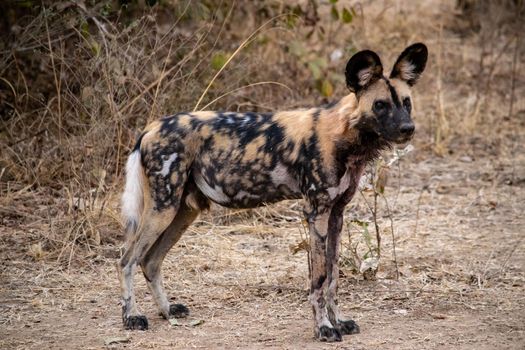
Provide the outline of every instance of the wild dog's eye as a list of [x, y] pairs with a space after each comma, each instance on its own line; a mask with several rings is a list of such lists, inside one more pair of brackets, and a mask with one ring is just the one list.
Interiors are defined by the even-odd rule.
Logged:
[[412, 109], [410, 98], [406, 97], [403, 100], [403, 106], [409, 114], [411, 111], [411, 107]]
[[380, 101], [375, 101], [373, 107], [374, 111], [378, 113], [388, 110], [389, 106], [389, 103], [385, 101], [379, 100]]

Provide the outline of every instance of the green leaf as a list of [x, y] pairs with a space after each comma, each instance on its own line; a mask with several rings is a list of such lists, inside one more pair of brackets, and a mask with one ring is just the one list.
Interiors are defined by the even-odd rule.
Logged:
[[99, 56], [101, 49], [101, 47], [99, 43], [94, 40], [91, 41], [91, 46], [92, 52], [93, 52], [95, 56]]
[[212, 15], [212, 11], [216, 20], [220, 23], [224, 20], [224, 14], [222, 10], [218, 5], [216, 9], [213, 4], [206, 4], [205, 2], [201, 2], [195, 1], [197, 5], [195, 8], [193, 16], [196, 19], [209, 20]]
[[308, 67], [310, 70], [314, 79], [318, 80], [321, 76], [321, 70], [319, 66], [316, 62], [312, 61], [310, 62], [308, 62]]
[[293, 42], [292, 40], [288, 46], [288, 49], [290, 53], [296, 56], [302, 57], [303, 56], [306, 54], [306, 51], [300, 41], [294, 40]]
[[[35, 3], [37, 2], [31, 1], [33, 0], [25, 1], [21, 0], [16, 3], [17, 6], [25, 8], [30, 8], [35, 7]], [[37, 3], [38, 5], [39, 3], [39, 2]]]
[[288, 28], [292, 29], [295, 28], [296, 24], [297, 16], [293, 15], [290, 14], [285, 17], [285, 22]]
[[108, 4], [104, 4], [100, 10], [100, 14], [105, 17], [106, 17], [110, 16], [111, 12], [111, 4], [107, 3]]
[[321, 68], [326, 68], [328, 65], [328, 63], [326, 59], [322, 57], [318, 57], [312, 60], [312, 62], [314, 62]]
[[337, 0], [330, 0], [330, 3], [333, 4], [337, 3], [339, 1]]
[[368, 226], [364, 226], [363, 229], [363, 236], [365, 240], [367, 246], [370, 251], [373, 249], [370, 233], [368, 229]]
[[81, 35], [85, 38], [89, 38], [90, 34], [89, 29], [89, 25], [87, 21], [83, 21], [80, 26], [80, 31]]
[[331, 11], [331, 15], [333, 19], [337, 21], [338, 19], [339, 21], [339, 13], [335, 5], [333, 7], [332, 5]]
[[321, 94], [325, 97], [331, 97], [333, 94], [333, 86], [329, 80], [328, 79], [324, 79], [321, 86]]
[[229, 57], [229, 55], [222, 53], [216, 53], [211, 59], [211, 67], [216, 70], [220, 70], [226, 63]]
[[351, 12], [348, 9], [344, 8], [343, 7], [342, 14], [342, 21], [347, 24], [352, 22], [353, 18], [353, 16]]
[[308, 62], [308, 67], [310, 70], [314, 79], [316, 80], [320, 80], [322, 75], [322, 70], [327, 67], [327, 62], [324, 58], [318, 57]]
[[270, 42], [270, 38], [268, 36], [264, 35], [259, 35], [261, 36], [257, 39], [257, 43], [261, 45], [265, 45], [269, 43]]
[[330, 81], [334, 83], [334, 85], [339, 85], [339, 83], [342, 87], [345, 83], [346, 84], [345, 76], [342, 74], [337, 74], [333, 72], [329, 72], [328, 76], [330, 80]]
[[182, 325], [176, 320], [178, 319], [172, 318], [171, 318], [168, 320], [171, 326], [178, 326]]

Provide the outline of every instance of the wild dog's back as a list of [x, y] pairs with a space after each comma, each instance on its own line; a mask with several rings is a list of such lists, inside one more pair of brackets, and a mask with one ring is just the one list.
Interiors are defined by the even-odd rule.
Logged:
[[181, 113], [161, 119], [148, 133], [143, 146], [143, 157], [146, 171], [160, 203], [169, 203], [172, 185], [178, 186], [177, 180], [182, 177], [176, 173], [186, 170], [200, 191], [212, 201], [227, 207], [248, 208], [287, 199], [297, 199], [310, 193], [324, 190], [337, 184], [347, 169], [347, 159], [341, 159], [337, 145], [338, 140], [348, 139], [347, 131], [352, 133], [349, 116], [355, 108], [355, 99], [348, 97], [335, 104], [325, 107], [280, 112], [275, 114], [267, 113], [203, 112]]
[[300, 167], [300, 163], [305, 161], [305, 157], [298, 157], [308, 152], [308, 143], [316, 141], [308, 139], [311, 131], [301, 134], [295, 129], [287, 128], [283, 120], [295, 118], [305, 120], [304, 125], [311, 125], [315, 114], [314, 110], [301, 113], [295, 111], [295, 115], [280, 116], [267, 113], [204, 112], [182, 113], [163, 118], [157, 126], [153, 127], [145, 138], [142, 149], [145, 170], [153, 188], [159, 189], [157, 201], [169, 203], [169, 199], [172, 173], [180, 171], [177, 162], [190, 163], [189, 175], [203, 194], [213, 201], [224, 206], [248, 208], [285, 199], [301, 198], [301, 175], [305, 173]]

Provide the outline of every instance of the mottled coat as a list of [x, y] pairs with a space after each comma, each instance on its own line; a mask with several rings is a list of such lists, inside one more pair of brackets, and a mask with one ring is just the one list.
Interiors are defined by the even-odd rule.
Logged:
[[186, 315], [189, 311], [181, 304], [170, 304], [162, 287], [160, 267], [167, 252], [201, 211], [208, 208], [211, 201], [229, 208], [250, 208], [287, 199], [305, 198], [305, 214], [310, 230], [311, 301], [315, 319], [315, 335], [322, 341], [340, 341], [342, 335], [359, 331], [354, 321], [341, 318], [336, 301], [339, 249], [344, 209], [355, 193], [364, 167], [394, 142], [407, 142], [413, 135], [414, 125], [411, 119], [410, 87], [415, 83], [425, 67], [428, 49], [422, 44], [413, 44], [400, 55], [389, 78], [385, 78], [379, 57], [371, 51], [361, 51], [352, 57], [346, 67], [346, 81], [351, 93], [335, 103], [324, 107], [269, 113], [202, 112], [180, 113], [163, 118], [148, 125], [140, 137], [128, 161], [126, 186], [123, 197], [123, 209], [128, 231], [125, 253], [120, 263], [124, 326], [131, 329], [147, 329], [147, 319], [137, 311], [134, 298], [132, 278], [135, 266], [139, 264], [162, 314], [167, 318]]

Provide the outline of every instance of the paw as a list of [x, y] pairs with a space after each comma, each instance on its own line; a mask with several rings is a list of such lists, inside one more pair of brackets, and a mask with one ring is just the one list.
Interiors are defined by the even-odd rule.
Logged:
[[148, 328], [148, 322], [146, 317], [142, 315], [138, 315], [136, 316], [128, 316], [123, 317], [123, 320], [124, 328], [128, 330], [147, 330]]
[[188, 316], [190, 312], [189, 311], [189, 310], [185, 305], [181, 304], [170, 304], [169, 312], [169, 316], [171, 317], [178, 318], [183, 318]]
[[320, 341], [333, 342], [337, 342], [342, 341], [342, 337], [341, 333], [338, 329], [322, 325], [318, 330], [316, 336]]
[[343, 321], [339, 320], [335, 328], [339, 329], [340, 333], [344, 335], [356, 334], [360, 333], [360, 329], [356, 322], [352, 320], [347, 320]]

